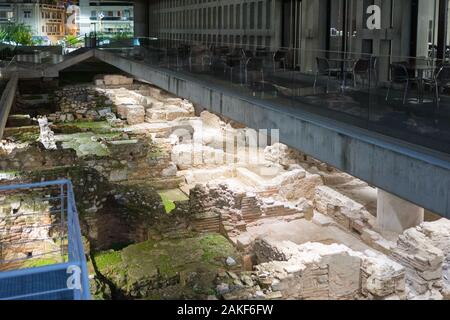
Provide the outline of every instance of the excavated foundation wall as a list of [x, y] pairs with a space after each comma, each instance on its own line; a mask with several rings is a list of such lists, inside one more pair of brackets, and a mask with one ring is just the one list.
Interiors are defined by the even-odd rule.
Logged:
[[0, 194], [0, 260], [15, 260], [41, 256], [44, 258], [50, 258], [57, 255], [60, 248], [57, 242], [61, 233], [60, 227], [57, 223], [60, 221], [58, 201], [43, 200], [45, 193], [33, 191], [35, 192], [4, 192]]
[[255, 242], [254, 248], [259, 264], [255, 267], [260, 278], [271, 290], [279, 292], [283, 299], [331, 299], [335, 300], [372, 299], [406, 299], [405, 282], [405, 270], [401, 265], [373, 252], [360, 253], [352, 250], [343, 245], [325, 245], [318, 243], [307, 243], [303, 245], [298, 245], [288, 242], [276, 243], [265, 240], [259, 240]]

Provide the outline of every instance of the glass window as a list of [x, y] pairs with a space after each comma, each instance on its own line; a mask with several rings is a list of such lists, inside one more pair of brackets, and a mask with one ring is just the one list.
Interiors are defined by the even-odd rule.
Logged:
[[255, 4], [253, 1], [250, 5], [250, 29], [254, 29], [255, 27]]

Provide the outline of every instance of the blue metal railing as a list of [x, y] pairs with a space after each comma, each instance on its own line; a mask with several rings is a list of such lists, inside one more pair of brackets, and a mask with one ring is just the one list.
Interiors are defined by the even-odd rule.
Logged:
[[[59, 225], [66, 235], [61, 235], [61, 255], [63, 262], [40, 267], [20, 269], [0, 272], [0, 300], [90, 300], [89, 279], [78, 217], [72, 183], [68, 180], [53, 181], [37, 183], [0, 186], [0, 193], [16, 192], [35, 190], [45, 190], [45, 188], [59, 188], [59, 197], [60, 203], [58, 208], [61, 215]], [[3, 260], [0, 251], [0, 267], [13, 260]], [[65, 252], [62, 239], [67, 237], [68, 248]], [[58, 197], [47, 197], [43, 199], [53, 199]], [[65, 253], [67, 254], [67, 261], [64, 261]], [[22, 259], [14, 259], [15, 262]]]

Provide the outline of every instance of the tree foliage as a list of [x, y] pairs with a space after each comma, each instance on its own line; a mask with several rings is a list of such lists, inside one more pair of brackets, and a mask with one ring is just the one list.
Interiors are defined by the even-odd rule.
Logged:
[[64, 39], [65, 40], [63, 40], [67, 47], [75, 47], [81, 44], [82, 42], [82, 40], [76, 36], [72, 35], [66, 35]]
[[0, 41], [3, 42], [12, 43], [22, 45], [33, 45], [32, 36], [32, 31], [30, 27], [22, 23], [16, 24], [18, 23], [9, 23], [0, 26]]

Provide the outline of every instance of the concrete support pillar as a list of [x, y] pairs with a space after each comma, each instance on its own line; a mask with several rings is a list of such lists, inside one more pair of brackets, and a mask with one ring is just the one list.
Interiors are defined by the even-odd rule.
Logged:
[[420, 225], [424, 219], [424, 209], [384, 191], [378, 188], [377, 201], [377, 222], [381, 232], [403, 233], [407, 229]]
[[134, 36], [137, 37], [148, 37], [149, 35], [149, 9], [148, 0], [135, 0], [134, 3]]

